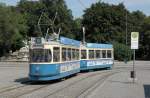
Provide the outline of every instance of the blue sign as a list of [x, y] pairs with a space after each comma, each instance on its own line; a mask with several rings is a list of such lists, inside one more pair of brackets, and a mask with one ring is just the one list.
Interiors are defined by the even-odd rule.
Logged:
[[61, 35], [60, 39], [60, 43], [67, 45], [71, 45], [79, 47], [80, 45], [80, 41], [74, 40], [69, 38], [63, 37]]
[[113, 48], [113, 45], [111, 44], [104, 44], [92, 43], [87, 43], [87, 47], [90, 48]]

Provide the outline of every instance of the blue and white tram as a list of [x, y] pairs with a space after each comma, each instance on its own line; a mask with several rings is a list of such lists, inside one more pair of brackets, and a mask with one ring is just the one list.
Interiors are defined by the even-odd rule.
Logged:
[[113, 64], [113, 58], [114, 60], [113, 53], [113, 46], [110, 44], [104, 44], [88, 43], [84, 44], [86, 45], [81, 45], [80, 52], [81, 50], [80, 54], [81, 52], [80, 68], [81, 71], [86, 70], [96, 69], [101, 68], [106, 68], [111, 69]]
[[75, 40], [63, 37], [60, 37], [59, 41], [47, 41], [43, 38], [32, 38], [32, 39], [29, 52], [30, 54], [30, 62], [29, 67], [30, 65], [29, 75], [29, 79], [33, 81], [42, 81], [59, 79], [76, 73], [80, 72], [80, 59], [79, 61], [80, 55], [80, 42]]

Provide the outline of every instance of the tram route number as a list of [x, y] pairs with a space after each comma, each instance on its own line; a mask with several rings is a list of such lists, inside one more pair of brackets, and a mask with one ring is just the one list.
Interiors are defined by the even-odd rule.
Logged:
[[69, 63], [65, 64], [61, 64], [60, 67], [60, 73], [66, 72], [78, 69], [80, 68], [80, 63]]

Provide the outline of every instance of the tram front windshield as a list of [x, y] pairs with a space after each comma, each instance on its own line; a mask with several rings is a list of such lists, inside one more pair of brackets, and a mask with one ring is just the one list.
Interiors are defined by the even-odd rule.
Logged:
[[51, 50], [47, 49], [31, 49], [30, 52], [30, 62], [51, 62]]

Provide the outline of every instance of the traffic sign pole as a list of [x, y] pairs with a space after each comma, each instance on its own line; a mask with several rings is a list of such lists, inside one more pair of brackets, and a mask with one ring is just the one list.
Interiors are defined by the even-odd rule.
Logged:
[[133, 52], [134, 52], [133, 56], [134, 54], [133, 59], [133, 82], [134, 84], [136, 75], [135, 66], [135, 48]]
[[135, 49], [138, 49], [139, 47], [138, 43], [139, 45], [139, 32], [131, 32], [131, 49], [133, 49], [133, 68], [131, 72], [131, 78], [133, 78], [133, 84], [135, 81], [136, 74], [135, 67]]

